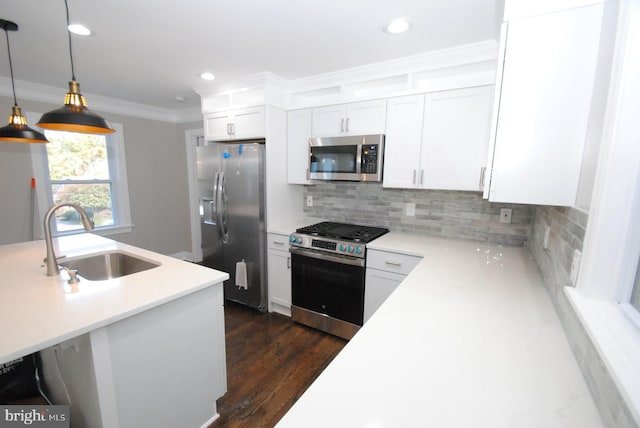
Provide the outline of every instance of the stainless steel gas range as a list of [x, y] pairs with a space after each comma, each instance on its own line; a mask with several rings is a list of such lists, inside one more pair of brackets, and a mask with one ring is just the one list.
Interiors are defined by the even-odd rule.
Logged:
[[297, 229], [290, 237], [292, 288], [292, 320], [321, 330], [349, 340], [359, 329], [363, 323], [365, 280], [366, 244], [388, 232], [385, 228], [330, 222], [323, 222]]

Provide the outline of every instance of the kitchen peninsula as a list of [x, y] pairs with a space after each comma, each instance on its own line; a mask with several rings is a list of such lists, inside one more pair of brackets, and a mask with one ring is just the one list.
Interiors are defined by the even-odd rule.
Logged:
[[602, 428], [603, 424], [571, 350], [535, 263], [527, 248], [432, 237], [424, 235], [391, 232], [367, 244], [367, 252], [385, 253], [390, 265], [397, 265], [403, 256], [423, 258], [295, 404], [278, 424], [276, 428], [319, 427], [390, 427], [523, 428]]
[[72, 426], [117, 427], [152, 426], [157, 427], [204, 426], [216, 417], [216, 400], [226, 392], [226, 373], [222, 282], [228, 278], [227, 274], [91, 234], [54, 238], [56, 254], [69, 260], [89, 254], [119, 252], [157, 264], [148, 270], [117, 278], [89, 282], [79, 270], [80, 283], [69, 285], [67, 272], [51, 277], [46, 276], [42, 261], [46, 251], [44, 240], [0, 246], [0, 268], [3, 273], [0, 288], [2, 339], [0, 343], [0, 364], [41, 350], [44, 377], [54, 404], [67, 404], [67, 393], [71, 403]]

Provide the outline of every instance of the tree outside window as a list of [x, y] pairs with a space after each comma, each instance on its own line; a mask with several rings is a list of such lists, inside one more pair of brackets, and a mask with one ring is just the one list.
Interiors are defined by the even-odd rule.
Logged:
[[[83, 207], [97, 227], [114, 225], [112, 189], [113, 185], [110, 173], [106, 136], [101, 135], [46, 130], [45, 134], [51, 143], [46, 145], [53, 203], [64, 202], [76, 203]], [[83, 228], [76, 210], [61, 208], [56, 213], [56, 227], [58, 231], [67, 231]]]

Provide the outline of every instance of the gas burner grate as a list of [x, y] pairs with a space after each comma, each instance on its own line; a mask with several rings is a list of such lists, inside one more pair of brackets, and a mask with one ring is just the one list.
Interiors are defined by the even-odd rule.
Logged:
[[299, 233], [350, 241], [367, 243], [387, 233], [389, 229], [376, 227], [343, 223], [331, 222], [321, 222], [319, 223], [303, 227], [296, 230]]

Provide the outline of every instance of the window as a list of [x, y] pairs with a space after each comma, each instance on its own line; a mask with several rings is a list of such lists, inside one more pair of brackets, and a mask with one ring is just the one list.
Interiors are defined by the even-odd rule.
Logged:
[[[95, 232], [103, 234], [121, 233], [131, 230], [128, 191], [126, 177], [126, 165], [122, 140], [122, 125], [114, 124], [117, 133], [104, 135], [45, 130], [45, 134], [50, 143], [41, 145], [33, 145], [34, 173], [38, 198], [38, 203], [41, 219], [49, 206], [59, 202], [72, 202], [82, 206], [95, 224]], [[79, 216], [74, 209], [62, 207], [56, 211], [52, 229], [57, 235], [84, 231]]]
[[635, 280], [634, 285], [632, 292], [630, 303], [636, 310], [636, 311], [640, 312], [640, 261], [637, 268]]

